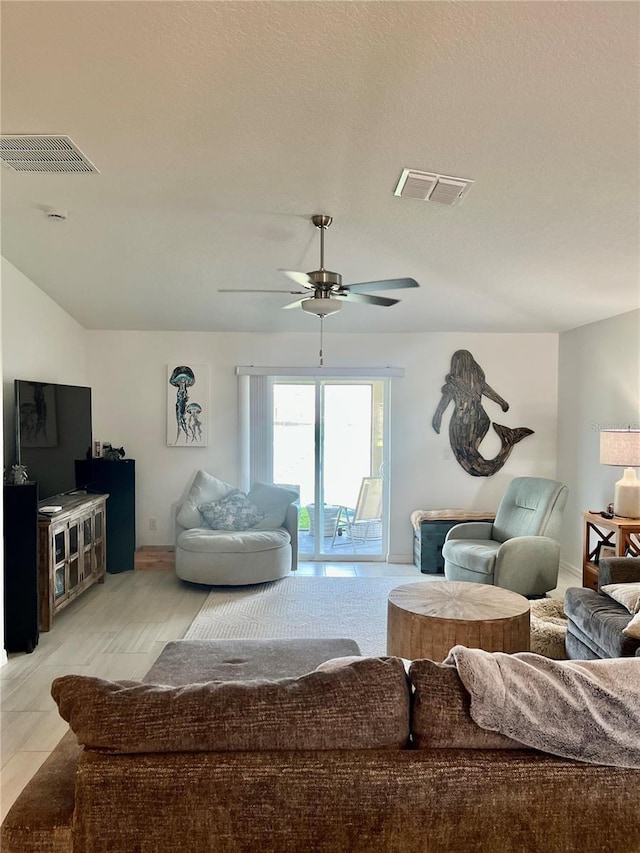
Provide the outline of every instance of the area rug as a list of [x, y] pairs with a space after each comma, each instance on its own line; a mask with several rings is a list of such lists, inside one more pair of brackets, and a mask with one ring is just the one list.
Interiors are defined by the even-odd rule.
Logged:
[[531, 634], [531, 651], [544, 656], [557, 660], [567, 659], [565, 640], [567, 629], [567, 618], [563, 608], [563, 600], [551, 598], [544, 598], [532, 601], [530, 606]]
[[[421, 575], [415, 576], [336, 578], [300, 576], [242, 587], [214, 587], [183, 638], [192, 640], [229, 639], [347, 638], [357, 641], [363, 655], [376, 656], [386, 654], [387, 601], [390, 590], [406, 583], [442, 581], [442, 576]], [[531, 651], [555, 659], [567, 658], [564, 648], [566, 620], [560, 599], [541, 599], [531, 602]]]
[[416, 576], [335, 578], [300, 576], [239, 588], [218, 587], [213, 589], [183, 639], [198, 640], [208, 639], [309, 638], [323, 638], [336, 637], [355, 639], [364, 655], [375, 656], [386, 654], [387, 601], [390, 590], [404, 584], [418, 582], [437, 582], [442, 579], [436, 576], [422, 575]]

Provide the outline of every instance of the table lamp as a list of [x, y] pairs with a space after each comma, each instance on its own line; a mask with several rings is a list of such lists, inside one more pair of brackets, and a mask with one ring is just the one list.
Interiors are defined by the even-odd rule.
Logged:
[[614, 514], [621, 517], [632, 518], [640, 518], [640, 484], [634, 466], [640, 466], [640, 430], [601, 430], [600, 435], [600, 464], [619, 466], [625, 468], [622, 478], [615, 483], [614, 506]]

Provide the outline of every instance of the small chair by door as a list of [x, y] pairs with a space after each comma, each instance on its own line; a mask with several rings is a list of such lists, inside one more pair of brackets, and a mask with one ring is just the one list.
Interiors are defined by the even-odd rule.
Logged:
[[363, 477], [361, 484], [355, 508], [340, 506], [332, 542], [332, 549], [335, 545], [336, 538], [342, 530], [342, 536], [346, 535], [356, 552], [356, 541], [361, 543], [382, 538], [382, 477]]

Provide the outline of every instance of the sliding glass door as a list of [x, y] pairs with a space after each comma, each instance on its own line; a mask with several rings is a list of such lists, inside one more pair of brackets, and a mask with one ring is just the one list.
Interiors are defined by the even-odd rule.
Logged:
[[300, 492], [299, 558], [309, 560], [386, 560], [388, 538], [387, 523], [388, 485], [385, 480], [388, 419], [388, 379], [272, 377], [272, 422], [271, 420], [273, 482], [297, 486]]

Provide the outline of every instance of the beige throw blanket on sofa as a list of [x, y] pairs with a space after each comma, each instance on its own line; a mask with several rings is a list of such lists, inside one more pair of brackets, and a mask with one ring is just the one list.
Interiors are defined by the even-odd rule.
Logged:
[[499, 732], [535, 749], [563, 757], [596, 764], [640, 768], [640, 658], [622, 658], [592, 661], [557, 661], [529, 653], [508, 654], [454, 646], [444, 664], [456, 665], [460, 677], [471, 698], [471, 717], [482, 728]]

